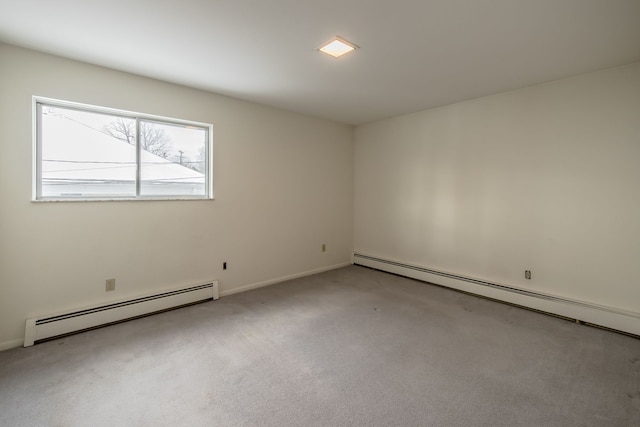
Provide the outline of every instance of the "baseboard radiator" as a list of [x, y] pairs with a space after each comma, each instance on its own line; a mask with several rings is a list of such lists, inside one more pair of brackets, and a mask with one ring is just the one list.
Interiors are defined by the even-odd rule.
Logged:
[[57, 314], [30, 318], [26, 322], [24, 347], [32, 346], [36, 343], [71, 334], [160, 312], [209, 300], [217, 300], [219, 296], [217, 281], [212, 281], [207, 283], [134, 298]]
[[636, 336], [640, 336], [640, 313], [588, 302], [576, 300], [492, 282], [415, 265], [354, 252], [353, 263], [359, 265], [407, 277], [508, 303], [589, 324], [615, 330]]

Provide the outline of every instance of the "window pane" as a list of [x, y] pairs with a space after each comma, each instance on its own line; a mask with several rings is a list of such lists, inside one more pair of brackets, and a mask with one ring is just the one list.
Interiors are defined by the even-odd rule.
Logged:
[[41, 197], [78, 198], [92, 198], [130, 197], [136, 194], [136, 158], [135, 137], [132, 141], [127, 132], [133, 127], [135, 136], [135, 120], [106, 114], [69, 109], [57, 106], [39, 105], [41, 162], [40, 166], [41, 180]]
[[190, 122], [177, 119], [168, 119], [114, 109], [90, 106], [63, 101], [34, 98], [36, 116], [35, 127], [36, 143], [34, 180], [34, 198], [38, 200], [73, 199], [86, 200], [135, 199], [212, 199], [209, 158], [211, 153], [211, 125]]
[[140, 196], [175, 196], [179, 197], [190, 196], [207, 196], [206, 180], [207, 150], [208, 140], [207, 129], [197, 127], [169, 124], [146, 120], [140, 120], [140, 145], [141, 175]]

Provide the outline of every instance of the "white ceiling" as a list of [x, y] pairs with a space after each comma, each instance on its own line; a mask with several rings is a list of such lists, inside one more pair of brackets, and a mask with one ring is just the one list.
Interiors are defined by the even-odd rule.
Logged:
[[[350, 124], [359, 124], [640, 60], [640, 0], [216, 0], [0, 0], [0, 41], [92, 63]], [[337, 34], [361, 47], [356, 51], [336, 60], [314, 49]]]

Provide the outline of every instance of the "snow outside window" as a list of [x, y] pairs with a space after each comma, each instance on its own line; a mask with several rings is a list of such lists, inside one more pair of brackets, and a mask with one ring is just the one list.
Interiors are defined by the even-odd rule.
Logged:
[[205, 199], [212, 199], [211, 158], [211, 125], [153, 116], [41, 98], [34, 98], [35, 131], [34, 188], [34, 200]]

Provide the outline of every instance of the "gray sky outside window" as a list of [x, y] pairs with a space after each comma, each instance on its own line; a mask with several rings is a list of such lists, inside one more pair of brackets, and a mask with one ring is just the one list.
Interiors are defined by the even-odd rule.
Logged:
[[[207, 182], [209, 131], [207, 127], [166, 122], [159, 119], [138, 118], [122, 115], [76, 109], [42, 103], [37, 110], [38, 130], [38, 159], [39, 177], [37, 199], [98, 199], [146, 197], [151, 198], [209, 198]], [[139, 160], [136, 145], [140, 145]]]

